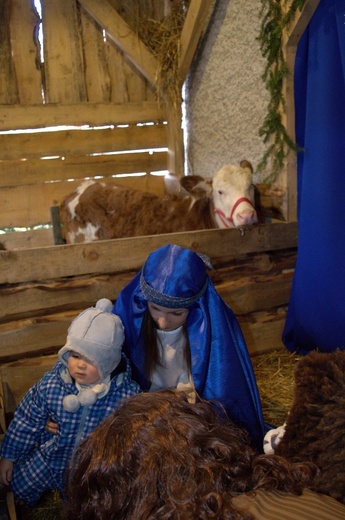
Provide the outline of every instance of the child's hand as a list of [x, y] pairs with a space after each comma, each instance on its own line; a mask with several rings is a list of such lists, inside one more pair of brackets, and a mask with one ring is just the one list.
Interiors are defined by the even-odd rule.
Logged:
[[45, 430], [52, 434], [56, 434], [58, 430], [58, 424], [53, 422], [51, 419], [48, 419], [46, 423]]
[[13, 462], [6, 459], [1, 459], [0, 462], [0, 483], [8, 486], [10, 484], [12, 476], [13, 468]]

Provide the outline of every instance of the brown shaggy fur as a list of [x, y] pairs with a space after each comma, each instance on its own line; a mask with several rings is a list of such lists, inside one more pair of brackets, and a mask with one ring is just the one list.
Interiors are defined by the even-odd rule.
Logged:
[[232, 499], [244, 493], [250, 493], [257, 490], [279, 491], [299, 496], [316, 474], [316, 467], [308, 463], [294, 464], [274, 455], [259, 455], [250, 446], [247, 433], [218, 413], [211, 403], [201, 400], [190, 404], [185, 393], [170, 390], [139, 393], [129, 399], [96, 429], [89, 436], [79, 447], [67, 479], [66, 502], [66, 519], [77, 520], [137, 520], [141, 519], [170, 520], [254, 520], [254, 516], [238, 508]]
[[275, 453], [295, 462], [310, 461], [315, 463], [321, 470], [321, 474], [313, 489], [329, 495], [345, 504], [345, 351], [336, 351], [331, 353], [324, 353], [312, 352], [298, 362], [295, 369], [295, 391], [293, 404], [287, 420], [286, 431], [275, 452]]

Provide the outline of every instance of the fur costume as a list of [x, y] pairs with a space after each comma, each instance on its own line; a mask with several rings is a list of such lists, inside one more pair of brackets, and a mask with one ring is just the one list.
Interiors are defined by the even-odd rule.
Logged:
[[314, 486], [314, 490], [329, 495], [345, 504], [345, 351], [338, 350], [331, 353], [319, 353], [314, 351], [307, 355], [298, 362], [295, 369], [295, 380], [294, 401], [286, 422], [285, 433], [275, 449], [275, 453], [295, 462], [306, 461], [314, 462], [321, 470], [320, 475]]

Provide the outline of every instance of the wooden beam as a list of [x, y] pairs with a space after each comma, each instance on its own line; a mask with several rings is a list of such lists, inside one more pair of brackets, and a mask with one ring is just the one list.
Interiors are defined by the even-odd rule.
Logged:
[[87, 92], [87, 97], [89, 102], [108, 102], [112, 100], [111, 96], [112, 92], [112, 84], [106, 57], [106, 47], [101, 29], [94, 19], [90, 17], [88, 13], [82, 11], [80, 18], [83, 45], [84, 65], [84, 69]]
[[180, 64], [179, 64], [181, 80], [181, 86], [184, 82], [187, 74], [190, 67], [201, 35], [204, 29], [205, 22], [209, 12], [210, 6], [214, 4], [214, 1], [210, 0], [191, 0], [181, 35], [181, 41]]
[[18, 103], [19, 101], [17, 83], [13, 61], [11, 45], [11, 27], [10, 29], [11, 12], [12, 6], [10, 1], [1, 1], [0, 4], [0, 102], [6, 104]]
[[[99, 176], [110, 177], [121, 174], [129, 174], [140, 172], [144, 172], [148, 173], [167, 169], [167, 151], [155, 151], [153, 152], [123, 153], [116, 155], [84, 156], [72, 156], [66, 157], [63, 161], [61, 158], [49, 160], [49, 163], [38, 159], [23, 161], [19, 159], [12, 161], [0, 160], [0, 189], [4, 187], [29, 185], [55, 181], [66, 181], [71, 179], [82, 180], [88, 177], [94, 177]], [[118, 180], [113, 178], [113, 182], [118, 182]], [[2, 210], [0, 206], [0, 215], [2, 214]]]
[[42, 78], [40, 62], [40, 51], [37, 30], [39, 22], [39, 18], [32, 2], [25, 0], [12, 0], [11, 17], [10, 23], [11, 27], [11, 50], [17, 82], [19, 98], [19, 102], [26, 105], [36, 103], [42, 103]]
[[181, 178], [184, 174], [184, 145], [182, 123], [182, 111], [181, 104], [177, 106], [167, 106], [168, 121], [167, 130], [168, 160], [168, 168], [169, 174]]
[[43, 44], [44, 58], [43, 69], [44, 67], [44, 80], [45, 102], [62, 103], [76, 103], [87, 101], [85, 78], [82, 72], [84, 68], [82, 43], [80, 36], [80, 31], [78, 11], [78, 7], [75, 1], [67, 0], [49, 0], [42, 3]]
[[166, 119], [166, 111], [155, 102], [141, 102], [137, 103], [116, 104], [112, 103], [96, 103], [59, 104], [33, 105], [28, 106], [18, 105], [0, 105], [0, 131], [5, 131], [13, 129], [26, 129], [47, 127], [51, 126], [74, 125], [84, 125], [95, 126], [116, 125], [124, 123], [129, 123], [155, 121]]
[[96, 21], [102, 28], [106, 32], [108, 37], [123, 51], [132, 63], [151, 84], [155, 86], [156, 76], [156, 72], [158, 68], [158, 63], [150, 51], [139, 38], [114, 8], [105, 0], [78, 0], [82, 6]]
[[[213, 269], [209, 274], [220, 295], [230, 306], [237, 316], [255, 312], [259, 312], [287, 305], [290, 294], [296, 259], [296, 249], [281, 250], [245, 255], [240, 259], [219, 265], [219, 260]], [[0, 324], [3, 324], [54, 313], [87, 308], [103, 297], [115, 300], [122, 288], [132, 280], [138, 269], [128, 271], [105, 274], [67, 277], [55, 280], [13, 284], [0, 287]]]
[[195, 231], [101, 241], [80, 244], [60, 245], [34, 249], [25, 249], [13, 251], [0, 251], [1, 270], [0, 275], [0, 284], [7, 283], [15, 283], [59, 278], [72, 275], [77, 276], [87, 274], [100, 273], [104, 274], [124, 270], [137, 269], [142, 266], [150, 252], [168, 243], [174, 243], [178, 245], [205, 253], [214, 260], [220, 258], [225, 261], [237, 258], [242, 255], [255, 252], [284, 249], [297, 246], [297, 222], [287, 224], [280, 224], [260, 225], [243, 228], [207, 230]]
[[[45, 373], [53, 367], [57, 360], [57, 356], [55, 353], [54, 355], [46, 356], [36, 359], [26, 359], [10, 363], [0, 366], [0, 375], [3, 385], [4, 390], [5, 410], [7, 414], [14, 411], [14, 407], [17, 406], [24, 395]], [[11, 396], [7, 395], [10, 390]]]
[[161, 148], [167, 145], [165, 125], [156, 125], [142, 126], [132, 125], [128, 127], [121, 127], [83, 130], [75, 129], [62, 129], [56, 132], [40, 132], [24, 134], [6, 135], [0, 136], [1, 160], [14, 160], [23, 158], [34, 159], [38, 157], [57, 156], [67, 157], [85, 155], [95, 153], [103, 153], [154, 148]]
[[321, 0], [306, 0], [306, 1], [299, 15], [295, 19], [293, 24], [289, 28], [287, 32], [287, 46], [293, 46], [296, 50], [300, 39], [310, 21], [318, 6]]
[[[205, 23], [211, 4], [215, 3], [211, 0], [191, 0], [183, 28], [181, 33], [179, 67], [180, 81], [181, 89], [184, 82], [191, 64], [201, 35], [204, 29]], [[184, 148], [181, 106], [177, 107], [171, 107], [168, 111], [168, 158], [168, 169], [170, 174], [181, 178], [184, 174]]]
[[[118, 297], [119, 291], [133, 279], [137, 269], [123, 271], [123, 264], [118, 272], [116, 265], [112, 274], [105, 274], [65, 277], [48, 281], [40, 281], [29, 283], [1, 284], [0, 289], [0, 361], [31, 357], [40, 354], [55, 353], [64, 344], [68, 327], [72, 319], [82, 310], [92, 305], [101, 297], [106, 297], [113, 301]], [[212, 252], [218, 257], [213, 258], [214, 269], [209, 273], [217, 292], [233, 310], [240, 321], [250, 352], [257, 352], [282, 346], [281, 339], [291, 287], [296, 257], [296, 248], [272, 250], [279, 243], [271, 239], [267, 251], [248, 254], [228, 262], [224, 260], [222, 245]], [[26, 370], [15, 370], [13, 366], [12, 376], [21, 375], [17, 382], [10, 383], [10, 373], [0, 370], [4, 383], [11, 387], [22, 388], [28, 381]], [[41, 365], [40, 361], [27, 361], [30, 375]], [[217, 231], [208, 231], [209, 237], [212, 233], [217, 235]], [[133, 245], [134, 250], [138, 247], [134, 240]], [[127, 250], [128, 259], [132, 257]], [[6, 411], [8, 402], [6, 397]]]

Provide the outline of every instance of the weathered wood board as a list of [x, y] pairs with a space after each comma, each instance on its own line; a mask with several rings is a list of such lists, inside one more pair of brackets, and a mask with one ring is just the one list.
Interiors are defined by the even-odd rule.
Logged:
[[10, 2], [0, 2], [0, 103], [9, 104], [18, 103], [18, 89], [16, 79], [11, 46], [11, 33], [9, 21], [12, 7]]
[[14, 283], [53, 279], [69, 276], [74, 276], [111, 273], [140, 268], [151, 251], [168, 243], [172, 243], [208, 254], [215, 261], [230, 261], [250, 253], [258, 253], [266, 251], [286, 249], [297, 246], [297, 223], [258, 225], [242, 228], [208, 230], [174, 233], [163, 235], [136, 237], [48, 247], [35, 249], [26, 249], [15, 251], [0, 251], [0, 258], [2, 266], [0, 274], [0, 283]]
[[73, 156], [111, 153], [132, 150], [156, 148], [163, 148], [166, 144], [166, 132], [165, 125], [153, 124], [149, 126], [141, 126], [132, 125], [125, 128], [120, 127], [101, 129], [69, 129], [52, 132], [46, 132], [26, 134], [5, 135], [1, 135], [1, 155], [3, 160], [26, 160], [39, 157], [57, 157]]
[[[0, 17], [2, 31], [1, 46], [1, 69], [0, 85], [8, 86], [0, 91], [0, 103], [48, 103], [63, 102], [68, 103], [88, 101], [95, 102], [114, 101], [113, 92], [117, 91], [119, 101], [144, 101], [152, 97], [152, 91], [147, 88], [147, 82], [137, 70], [122, 66], [122, 81], [117, 74], [111, 75], [109, 71], [114, 54], [108, 50], [110, 45], [117, 52], [118, 42], [114, 41], [114, 32], [118, 33], [125, 22], [109, 2], [95, 2], [97, 10], [108, 9], [108, 16], [104, 18], [102, 26], [92, 18], [77, 0], [41, 0], [42, 18], [41, 21], [31, 1], [1, 2]], [[163, 14], [163, 9], [158, 7], [162, 0], [145, 1], [141, 9], [141, 15], [151, 17]], [[43, 42], [42, 49], [38, 36], [38, 29], [41, 22], [43, 27]], [[103, 31], [108, 25], [110, 34], [105, 39]], [[140, 62], [143, 58], [138, 49], [135, 58]], [[136, 13], [135, 1], [131, 7], [132, 15]], [[121, 56], [120, 68], [126, 59]], [[136, 47], [141, 45], [136, 38]], [[135, 40], [134, 30], [132, 39]]]

